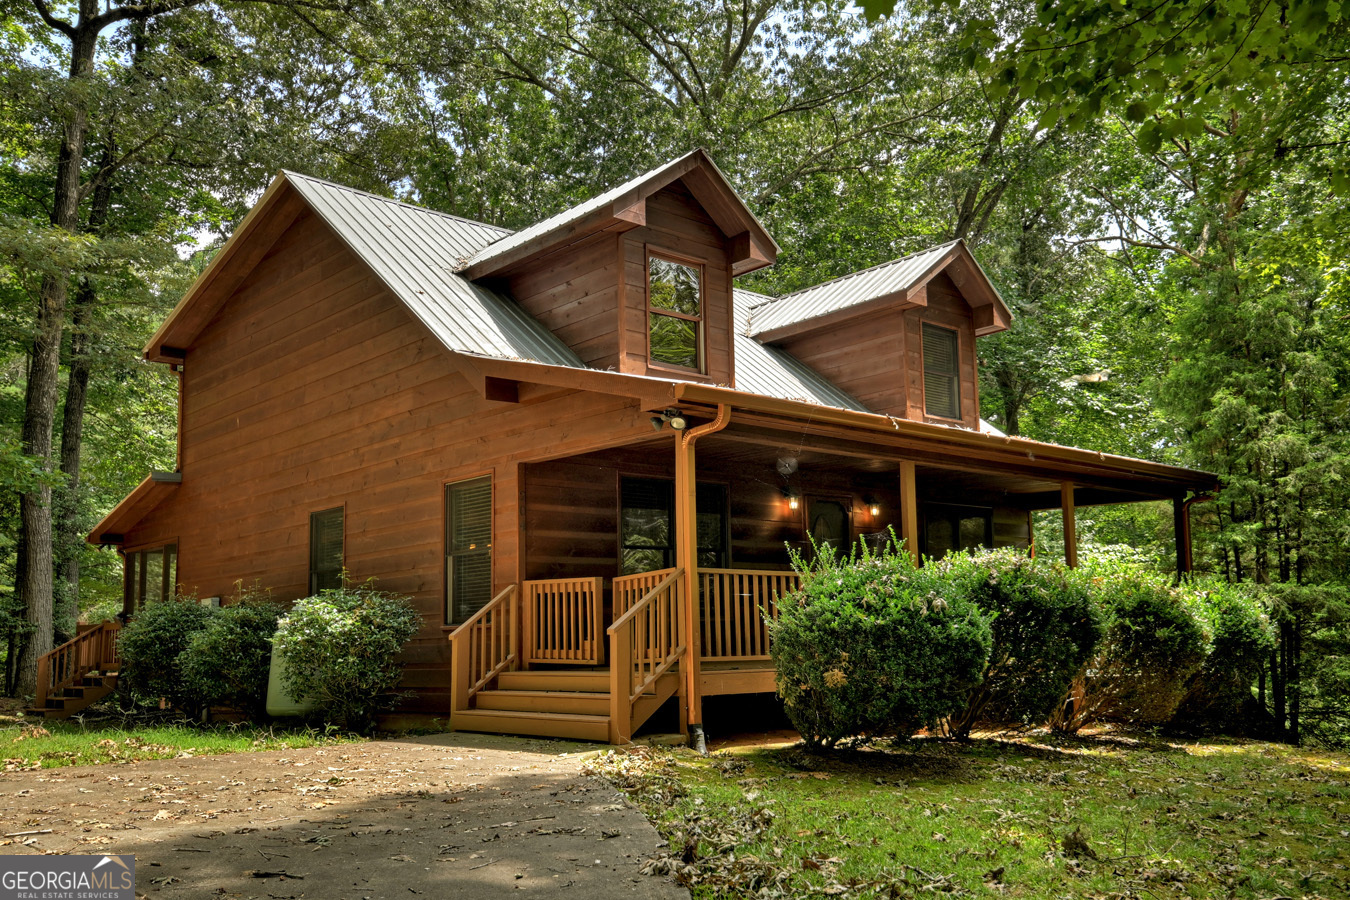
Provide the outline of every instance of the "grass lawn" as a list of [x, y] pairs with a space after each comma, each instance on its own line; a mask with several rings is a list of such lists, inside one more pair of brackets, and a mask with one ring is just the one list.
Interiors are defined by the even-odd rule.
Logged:
[[691, 887], [695, 898], [763, 896], [924, 897], [938, 895], [1045, 898], [1329, 898], [1350, 896], [1350, 756], [1247, 741], [1171, 742], [1109, 734], [1067, 740], [1042, 737], [974, 740], [966, 744], [922, 740], [907, 748], [879, 747], [815, 756], [798, 747], [727, 750], [702, 759], [688, 751], [644, 751], [600, 757], [593, 768], [628, 792], [671, 841], [671, 856], [647, 863], [648, 870], [667, 871]]
[[327, 734], [321, 730], [294, 727], [274, 728], [223, 725], [202, 727], [186, 724], [113, 725], [101, 722], [87, 725], [67, 720], [47, 720], [21, 724], [0, 725], [0, 753], [4, 771], [11, 771], [237, 752], [292, 749], [359, 740], [353, 735]]

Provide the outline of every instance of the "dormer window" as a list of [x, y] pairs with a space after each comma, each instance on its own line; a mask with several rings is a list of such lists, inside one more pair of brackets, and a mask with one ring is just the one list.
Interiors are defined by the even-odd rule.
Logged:
[[961, 419], [961, 403], [959, 383], [959, 354], [958, 333], [954, 330], [926, 323], [922, 324], [922, 345], [924, 401], [926, 415], [950, 419]]
[[699, 371], [703, 370], [703, 265], [696, 263], [687, 263], [648, 254], [648, 282], [649, 358], [652, 363]]

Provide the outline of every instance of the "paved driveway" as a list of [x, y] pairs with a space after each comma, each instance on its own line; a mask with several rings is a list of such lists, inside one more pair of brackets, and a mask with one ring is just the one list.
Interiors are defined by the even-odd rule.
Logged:
[[578, 746], [528, 739], [451, 734], [300, 750], [214, 756], [0, 774], [0, 819], [5, 831], [52, 831], [1, 839], [0, 853], [134, 853], [138, 894], [150, 898], [246, 898], [330, 900], [430, 897], [481, 898], [545, 894], [583, 898], [688, 898], [688, 893], [664, 878], [640, 875], [640, 866], [662, 843], [650, 823], [605, 783], [582, 776]]

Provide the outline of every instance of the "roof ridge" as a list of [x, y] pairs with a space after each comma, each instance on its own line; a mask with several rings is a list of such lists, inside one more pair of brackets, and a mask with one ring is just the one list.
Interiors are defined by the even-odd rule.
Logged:
[[348, 186], [326, 179], [282, 168], [282, 173], [291, 178], [299, 178], [362, 196], [411, 209], [420, 212], [451, 219], [475, 226], [501, 232], [503, 238], [513, 233], [511, 229], [486, 223], [416, 204]]
[[949, 247], [961, 242], [961, 237], [953, 240], [932, 246], [852, 272], [785, 294], [770, 299], [767, 303], [753, 305], [751, 310], [757, 310], [774, 303], [801, 295], [817, 289], [898, 264], [935, 251]]

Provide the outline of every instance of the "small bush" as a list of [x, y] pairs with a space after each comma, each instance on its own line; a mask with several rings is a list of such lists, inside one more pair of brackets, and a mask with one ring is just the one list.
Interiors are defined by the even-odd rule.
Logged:
[[1097, 719], [1113, 719], [1149, 725], [1169, 722], [1186, 692], [1187, 684], [1206, 656], [1207, 635], [1181, 590], [1172, 586], [1168, 576], [1125, 565], [1094, 565], [1078, 570], [1105, 616], [1106, 632], [1094, 655], [1076, 679], [1068, 699], [1052, 716], [1051, 725], [1058, 730], [1072, 732]]
[[203, 709], [204, 700], [185, 679], [179, 664], [179, 658], [197, 632], [204, 628], [215, 612], [212, 608], [200, 605], [194, 598], [178, 598], [150, 603], [139, 609], [121, 631], [119, 639], [120, 664], [118, 688], [143, 699], [165, 698], [190, 715]]
[[226, 705], [258, 718], [266, 715], [266, 697], [270, 667], [271, 641], [285, 608], [270, 600], [270, 593], [257, 587], [245, 588], [240, 584], [229, 604], [219, 609], [200, 630], [194, 632], [177, 662], [188, 691], [207, 705]]
[[1006, 723], [1042, 724], [1056, 709], [1083, 665], [1091, 658], [1103, 631], [1101, 616], [1082, 580], [1058, 564], [1034, 561], [1015, 549], [972, 554], [952, 554], [932, 566], [947, 566], [951, 576], [974, 584], [973, 599], [991, 618], [992, 646], [981, 682], [968, 693], [965, 704], [947, 723], [951, 735], [964, 738], [981, 718]]
[[1250, 588], [1216, 581], [1196, 581], [1186, 587], [1193, 609], [1206, 626], [1211, 638], [1208, 655], [1191, 680], [1172, 723], [1190, 730], [1238, 733], [1263, 733], [1269, 723], [1247, 721], [1253, 712], [1253, 689], [1267, 656], [1275, 645], [1274, 631], [1259, 598]]
[[861, 545], [851, 559], [838, 559], [828, 549], [820, 553], [816, 566], [808, 568], [796, 557], [793, 564], [803, 576], [801, 590], [778, 601], [778, 617], [771, 625], [771, 650], [777, 672], [777, 688], [790, 718], [809, 746], [832, 746], [846, 737], [908, 736], [949, 716], [961, 705], [964, 692], [978, 681], [988, 655], [991, 637], [987, 619], [969, 597], [970, 585], [945, 576], [939, 564], [916, 570], [908, 554], [892, 546], [874, 555]]
[[348, 584], [299, 601], [280, 621], [273, 643], [286, 657], [285, 687], [294, 699], [308, 698], [317, 702], [330, 722], [364, 733], [373, 727], [375, 714], [398, 700], [391, 693], [401, 679], [402, 667], [396, 660], [405, 642], [417, 632], [421, 620], [408, 598], [380, 592], [370, 582], [360, 585]]

